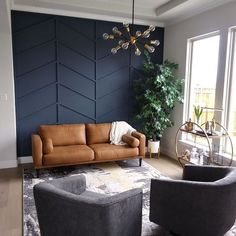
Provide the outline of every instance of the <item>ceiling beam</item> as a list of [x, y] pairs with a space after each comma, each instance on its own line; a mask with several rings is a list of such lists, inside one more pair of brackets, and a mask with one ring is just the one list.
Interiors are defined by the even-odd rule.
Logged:
[[[56, 1], [40, 0], [34, 1], [36, 0], [12, 0], [11, 8], [12, 10], [25, 11], [50, 14], [69, 16], [83, 18], [99, 20], [111, 21], [118, 22], [131, 22], [131, 11], [128, 11], [127, 8], [115, 9], [109, 8], [111, 9], [101, 9], [101, 7], [97, 8], [92, 7], [82, 6], [80, 4], [72, 5], [65, 3], [67, 2], [61, 3], [63, 2], [57, 3]], [[157, 20], [156, 16], [154, 11], [147, 9], [144, 15], [144, 11], [135, 14], [135, 24], [146, 25], [153, 25], [161, 27], [164, 27], [164, 23]]]
[[157, 8], [156, 9], [156, 15], [159, 16], [173, 9], [174, 8], [175, 8], [187, 1], [189, 0], [170, 0], [170, 1]]

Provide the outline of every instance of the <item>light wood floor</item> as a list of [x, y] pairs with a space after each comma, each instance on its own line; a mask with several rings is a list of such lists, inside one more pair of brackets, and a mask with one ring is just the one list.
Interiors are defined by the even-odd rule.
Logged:
[[[0, 236], [21, 236], [23, 231], [22, 222], [22, 177], [22, 166], [17, 168], [0, 170]], [[162, 157], [158, 159], [154, 158], [145, 158], [145, 161], [162, 172], [164, 174], [174, 179], [180, 179], [182, 174], [182, 168], [178, 165], [177, 161], [174, 160], [165, 156], [160, 156]]]
[[144, 160], [151, 165], [157, 169], [165, 175], [168, 176], [173, 179], [181, 179], [182, 177], [182, 173], [183, 169], [182, 168], [177, 161], [173, 159], [166, 156], [161, 155], [161, 156], [158, 160], [157, 158], [153, 156], [153, 158], [145, 158]]
[[22, 173], [21, 168], [15, 168], [13, 169], [8, 169], [0, 170], [0, 236], [22, 236]]

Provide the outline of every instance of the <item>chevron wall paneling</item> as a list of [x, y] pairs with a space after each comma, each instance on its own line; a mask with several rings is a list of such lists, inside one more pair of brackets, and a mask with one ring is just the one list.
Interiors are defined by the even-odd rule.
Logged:
[[[117, 120], [125, 120], [131, 122], [132, 118], [133, 101], [132, 96], [132, 82], [133, 78], [139, 76], [143, 57], [131, 57], [129, 51], [122, 51], [113, 56], [109, 50], [114, 46], [114, 42], [110, 41], [104, 41], [101, 35], [105, 32], [110, 32], [113, 26], [119, 24], [112, 22], [100, 21], [35, 13], [12, 11], [12, 18], [13, 46], [16, 107], [17, 133], [17, 156], [27, 156], [31, 155], [31, 134], [36, 131], [41, 124], [87, 123], [111, 122]], [[159, 28], [154, 32], [153, 36], [161, 41], [161, 45], [152, 57], [157, 63], [161, 63], [163, 58], [163, 50], [164, 28]], [[136, 26], [140, 29], [144, 29], [144, 26]]]

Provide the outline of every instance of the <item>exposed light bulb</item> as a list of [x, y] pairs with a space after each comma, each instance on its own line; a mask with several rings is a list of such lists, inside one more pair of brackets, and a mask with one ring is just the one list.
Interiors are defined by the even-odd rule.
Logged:
[[103, 34], [103, 39], [107, 40], [110, 39], [114, 39], [114, 35], [110, 35], [106, 33]]
[[121, 31], [118, 31], [120, 30], [116, 27], [113, 27], [112, 30], [113, 33], [118, 35], [121, 36], [122, 35]]
[[127, 28], [129, 27], [129, 23], [125, 22], [124, 21], [123, 25], [126, 29]]
[[159, 46], [160, 45], [160, 41], [158, 40], [151, 40], [150, 43], [151, 44], [155, 46]]
[[116, 47], [111, 49], [111, 53], [114, 54], [118, 53], [117, 52], [121, 47], [119, 45]]
[[115, 33], [119, 30], [118, 29], [117, 27], [113, 27], [112, 29], [113, 33]]
[[117, 43], [121, 46], [124, 42], [124, 40], [121, 40]]
[[154, 30], [155, 32], [155, 26], [151, 25], [149, 26], [149, 30], [153, 32]]
[[116, 54], [117, 53], [117, 49], [116, 48], [112, 48], [111, 51], [112, 54]]
[[124, 22], [123, 25], [123, 26], [129, 34], [130, 31], [129, 24], [129, 23]]
[[147, 52], [152, 53], [156, 50], [155, 49], [154, 47], [147, 44], [144, 45], [144, 47], [149, 51]]
[[148, 38], [150, 35], [150, 30], [149, 29], [147, 30], [142, 33], [142, 37], [144, 38]]
[[109, 38], [109, 34], [105, 33], [103, 35], [103, 39], [106, 40], [110, 39]]
[[141, 54], [141, 52], [137, 46], [135, 50], [135, 55], [138, 56], [142, 55]]
[[140, 37], [142, 35], [141, 31], [136, 31], [136, 37]]
[[122, 44], [122, 49], [127, 50], [129, 46], [129, 42], [126, 42]]

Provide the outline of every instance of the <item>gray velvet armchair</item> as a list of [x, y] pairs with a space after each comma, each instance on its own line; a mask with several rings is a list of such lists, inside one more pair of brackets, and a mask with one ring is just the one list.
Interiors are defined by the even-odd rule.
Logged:
[[142, 217], [142, 189], [133, 189], [116, 195], [110, 196], [89, 191], [86, 191], [86, 181], [84, 175], [58, 179], [38, 184], [34, 186], [34, 195], [38, 218], [41, 234], [41, 236], [50, 236], [54, 235], [61, 236], [85, 236], [129, 236], [131, 235], [136, 236], [141, 235]]
[[162, 226], [168, 230], [178, 235], [187, 236], [223, 236], [233, 225], [236, 218], [236, 168], [223, 167], [203, 166], [186, 165], [183, 174], [183, 180], [168, 180], [152, 179], [151, 183], [150, 204], [150, 221], [154, 222]]

